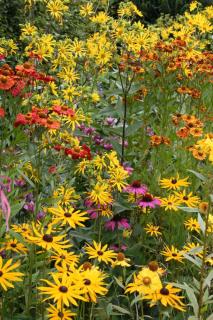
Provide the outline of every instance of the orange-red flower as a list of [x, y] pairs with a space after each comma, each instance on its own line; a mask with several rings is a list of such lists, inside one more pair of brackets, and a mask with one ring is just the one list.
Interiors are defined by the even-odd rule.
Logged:
[[9, 76], [0, 75], [0, 89], [3, 90], [9, 90], [15, 83], [14, 79]]

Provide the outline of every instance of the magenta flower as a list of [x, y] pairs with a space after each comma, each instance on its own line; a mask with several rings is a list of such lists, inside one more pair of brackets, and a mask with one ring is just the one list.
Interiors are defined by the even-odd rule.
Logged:
[[139, 180], [136, 180], [131, 183], [131, 184], [126, 187], [125, 186], [124, 192], [132, 193], [137, 194], [145, 195], [148, 189], [147, 186], [141, 184]]
[[122, 244], [121, 245], [121, 246], [117, 244], [112, 244], [114, 245], [110, 245], [110, 249], [115, 251], [116, 252], [126, 251], [127, 247], [126, 245]]
[[147, 193], [138, 201], [138, 205], [144, 208], [148, 207], [153, 208], [155, 208], [155, 206], [159, 206], [161, 203], [162, 202], [158, 199], [153, 197], [151, 194]]
[[105, 229], [107, 230], [114, 231], [116, 229], [129, 229], [130, 227], [130, 225], [127, 219], [125, 218], [120, 218], [119, 216], [119, 219], [115, 217], [114, 218], [110, 220], [105, 223]]

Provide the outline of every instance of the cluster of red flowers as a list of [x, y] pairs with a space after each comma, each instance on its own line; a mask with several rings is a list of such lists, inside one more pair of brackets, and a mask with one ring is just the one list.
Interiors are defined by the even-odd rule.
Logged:
[[61, 106], [57, 105], [52, 107], [52, 111], [58, 114], [59, 115], [63, 115], [71, 117], [75, 116], [75, 111], [67, 106], [63, 105], [65, 106]]
[[21, 94], [26, 86], [33, 83], [33, 81], [37, 80], [47, 82], [54, 81], [54, 78], [50, 76], [45, 75], [44, 73], [38, 72], [36, 70], [34, 66], [30, 62], [26, 62], [22, 65], [17, 65], [14, 71], [8, 64], [4, 64], [0, 69], [0, 90], [5, 90], [10, 91], [13, 96], [17, 96]]
[[82, 159], [84, 158], [90, 160], [92, 159], [91, 151], [89, 147], [87, 145], [83, 144], [82, 146], [76, 146], [72, 148], [68, 148], [61, 145], [55, 145], [54, 148], [56, 151], [60, 151], [63, 150], [65, 155], [69, 156], [70, 157], [75, 160], [78, 159]]
[[60, 127], [60, 122], [52, 119], [49, 116], [49, 110], [47, 109], [43, 109], [35, 107], [32, 107], [32, 111], [27, 113], [26, 115], [24, 114], [18, 114], [14, 123], [14, 126], [17, 127], [20, 125], [30, 125], [34, 124], [45, 127], [49, 129], [59, 129]]

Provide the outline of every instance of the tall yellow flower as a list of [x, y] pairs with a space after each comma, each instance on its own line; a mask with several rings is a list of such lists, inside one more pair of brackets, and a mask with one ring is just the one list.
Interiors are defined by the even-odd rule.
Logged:
[[11, 282], [17, 282], [22, 281], [21, 277], [25, 274], [22, 273], [13, 271], [15, 269], [19, 267], [20, 266], [20, 262], [13, 263], [12, 259], [9, 259], [3, 266], [3, 260], [1, 256], [0, 257], [0, 284], [5, 291], [7, 291], [8, 288], [14, 288], [14, 286]]
[[47, 6], [47, 11], [49, 11], [51, 15], [54, 19], [60, 23], [62, 23], [62, 18], [64, 13], [68, 11], [69, 7], [63, 3], [65, 2], [61, 0], [49, 0]]
[[90, 200], [96, 204], [105, 205], [112, 203], [113, 199], [112, 200], [112, 196], [110, 192], [110, 187], [107, 183], [103, 181], [104, 182], [97, 182], [92, 191], [90, 192], [88, 192], [89, 198]]

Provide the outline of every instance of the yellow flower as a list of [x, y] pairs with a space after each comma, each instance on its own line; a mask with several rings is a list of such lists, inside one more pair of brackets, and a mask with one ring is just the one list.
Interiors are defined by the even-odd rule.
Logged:
[[93, 8], [93, 4], [90, 2], [89, 2], [85, 4], [80, 6], [80, 15], [84, 17], [88, 17], [92, 15], [94, 13]]
[[120, 251], [117, 255], [116, 259], [117, 260], [113, 261], [112, 266], [113, 268], [117, 266], [126, 267], [132, 266], [129, 264], [130, 260], [130, 259], [125, 257], [125, 255], [121, 252]]
[[37, 34], [38, 30], [36, 26], [31, 25], [30, 23], [26, 23], [25, 25], [22, 25], [21, 30], [21, 34], [20, 39], [22, 40], [29, 36], [33, 37], [33, 36]]
[[78, 226], [84, 227], [84, 224], [81, 222], [84, 222], [90, 218], [84, 216], [88, 213], [86, 212], [80, 212], [80, 210], [76, 210], [70, 206], [64, 209], [60, 206], [56, 207], [58, 208], [50, 207], [52, 208], [48, 208], [48, 211], [54, 215], [53, 222], [55, 224], [59, 223], [63, 226], [68, 224], [71, 228], [76, 229], [77, 225]]
[[86, 169], [90, 163], [90, 161], [85, 159], [84, 159], [76, 166], [77, 170], [76, 168], [75, 173], [77, 173], [84, 174]]
[[178, 206], [182, 203], [181, 202], [175, 195], [169, 195], [168, 198], [160, 198], [161, 204], [160, 206], [163, 207], [165, 207], [165, 211], [170, 210], [178, 211], [176, 210], [178, 210]]
[[76, 73], [73, 67], [67, 66], [69, 67], [63, 67], [61, 71], [57, 74], [59, 78], [63, 80], [69, 84], [71, 84], [77, 80], [79, 79], [79, 75]]
[[3, 248], [7, 251], [12, 251], [18, 253], [25, 253], [29, 250], [21, 243], [17, 241], [19, 240], [15, 239], [7, 239], [5, 243]]
[[92, 100], [95, 104], [96, 103], [100, 101], [100, 97], [98, 93], [97, 92], [93, 92], [91, 95]]
[[151, 306], [156, 304], [159, 300], [161, 302], [163, 306], [168, 307], [166, 306], [170, 306], [181, 311], [185, 311], [185, 304], [180, 300], [184, 298], [183, 296], [177, 295], [181, 290], [182, 289], [175, 288], [170, 284], [169, 284], [164, 287], [160, 288], [159, 288], [155, 291], [150, 291], [152, 292], [146, 294], [143, 298], [143, 299], [150, 300]]
[[183, 253], [184, 252], [180, 251], [172, 245], [171, 248], [171, 249], [167, 246], [166, 245], [164, 249], [161, 253], [162, 255], [166, 257], [166, 261], [169, 261], [174, 260], [180, 262], [184, 259], [183, 254]]
[[82, 291], [77, 285], [73, 283], [73, 279], [65, 273], [61, 275], [62, 274], [56, 274], [52, 273], [52, 276], [54, 281], [53, 283], [48, 280], [42, 280], [49, 285], [45, 287], [43, 286], [38, 287], [38, 288], [41, 292], [41, 294], [46, 295], [48, 296], [43, 301], [47, 300], [52, 299], [56, 302], [57, 302], [57, 309], [61, 310], [60, 309], [62, 305], [69, 307], [70, 305], [71, 304], [75, 306], [79, 306], [76, 300], [81, 300], [85, 301], [85, 299], [82, 295]]
[[121, 192], [125, 186], [129, 185], [128, 184], [125, 180], [129, 177], [129, 175], [127, 171], [121, 166], [120, 166], [116, 168], [109, 169], [109, 171], [108, 171], [110, 176], [109, 181], [109, 183], [111, 187], [116, 189]]
[[12, 271], [20, 266], [20, 262], [13, 263], [12, 259], [9, 259], [3, 266], [3, 260], [1, 256], [0, 257], [0, 284], [5, 291], [7, 291], [8, 288], [14, 288], [14, 285], [10, 282], [17, 282], [22, 281], [21, 277], [25, 274], [18, 272], [16, 272]]
[[57, 205], [60, 205], [64, 206], [71, 205], [69, 204], [75, 202], [80, 199], [80, 196], [76, 194], [75, 189], [72, 187], [59, 186], [54, 192], [53, 194], [53, 198], [57, 199]]
[[100, 262], [105, 262], [106, 264], [111, 263], [113, 263], [113, 259], [116, 258], [116, 253], [112, 250], [107, 250], [108, 245], [105, 245], [102, 247], [101, 243], [97, 243], [96, 241], [93, 241], [93, 246], [92, 246], [88, 244], [85, 248], [85, 252], [89, 255], [89, 259], [96, 259]]
[[152, 235], [150, 236], [155, 236], [157, 237], [162, 234], [159, 230], [160, 227], [158, 226], [156, 226], [152, 224], [147, 224], [145, 228], [143, 229], [147, 232], [145, 233]]
[[83, 41], [80, 41], [76, 39], [72, 42], [71, 49], [71, 50], [76, 57], [83, 57], [85, 54], [86, 50], [84, 46], [85, 46]]
[[67, 88], [68, 89], [63, 89], [62, 91], [64, 99], [69, 101], [72, 102], [74, 98], [75, 97], [80, 95], [79, 90], [78, 92], [74, 86], [71, 87]]
[[103, 182], [97, 182], [92, 191], [90, 192], [88, 192], [89, 198], [90, 200], [96, 204], [104, 205], [111, 204], [113, 200], [111, 194], [108, 190], [110, 190], [110, 186], [107, 183]]
[[48, 319], [51, 320], [70, 320], [75, 319], [72, 317], [76, 315], [76, 313], [74, 313], [69, 310], [61, 309], [61, 306], [58, 310], [53, 304], [52, 306], [51, 303], [47, 309], [48, 313]]
[[55, 252], [54, 255], [51, 256], [51, 260], [55, 260], [55, 263], [56, 265], [61, 264], [64, 269], [67, 266], [71, 266], [69, 265], [76, 266], [79, 260], [79, 257], [72, 252], [67, 252], [66, 250], [62, 250], [59, 252]]
[[164, 188], [171, 190], [176, 190], [180, 188], [181, 187], [185, 187], [189, 186], [189, 184], [191, 183], [187, 182], [188, 177], [183, 179], [179, 179], [179, 175], [175, 176], [177, 177], [172, 177], [168, 179], [161, 179], [160, 182], [161, 187]]
[[192, 196], [192, 192], [191, 192], [188, 194], [187, 195], [185, 190], [181, 191], [183, 192], [175, 192], [176, 197], [184, 204], [187, 205], [187, 206], [192, 208], [197, 206], [200, 200], [197, 196]]
[[97, 295], [105, 296], [108, 291], [107, 287], [105, 289], [106, 283], [105, 284], [104, 280], [106, 277], [106, 275], [96, 267], [91, 267], [93, 268], [88, 268], [80, 274], [82, 282], [82, 287], [84, 292], [85, 298], [89, 301], [91, 301], [95, 303], [97, 302]]
[[140, 295], [144, 295], [157, 290], [158, 289], [162, 288], [162, 284], [159, 276], [157, 272], [152, 271], [148, 268], [144, 268], [137, 274], [139, 275], [134, 275], [134, 280], [133, 282], [128, 284], [126, 289], [125, 293], [132, 293], [136, 292], [140, 294]]
[[184, 222], [184, 224], [187, 230], [191, 231], [195, 231], [199, 233], [200, 231], [200, 225], [198, 221], [197, 220], [197, 219], [190, 218]]
[[[201, 258], [201, 260], [203, 256], [203, 252], [202, 245], [198, 243], [191, 242], [187, 242], [184, 246], [183, 248], [184, 252], [185, 253], [197, 256]], [[198, 249], [199, 247], [199, 250], [197, 252], [193, 253], [194, 248], [195, 249]]]
[[101, 11], [97, 14], [97, 15], [91, 18], [91, 21], [98, 24], [106, 24], [109, 19], [109, 17], [105, 12]]
[[59, 252], [64, 249], [69, 248], [71, 245], [67, 243], [70, 241], [66, 240], [61, 240], [67, 236], [63, 234], [61, 235], [54, 235], [54, 233], [52, 231], [52, 226], [49, 226], [46, 231], [42, 226], [39, 232], [35, 226], [36, 225], [33, 225], [34, 236], [27, 236], [27, 240], [32, 243], [36, 244], [36, 245], [41, 247], [45, 249], [46, 250], [54, 250], [58, 252]]
[[62, 19], [63, 15], [67, 10], [68, 12], [69, 7], [64, 4], [64, 1], [60, 0], [49, 0], [47, 6], [47, 11], [49, 11], [51, 15], [54, 19], [60, 23], [62, 23]]
[[49, 81], [49, 85], [51, 92], [54, 96], [58, 96], [57, 89], [58, 89], [55, 83], [56, 82], [51, 81], [50, 83]]
[[191, 12], [195, 10], [198, 6], [198, 2], [196, 1], [192, 1], [190, 4], [190, 8], [189, 6], [190, 12]]

